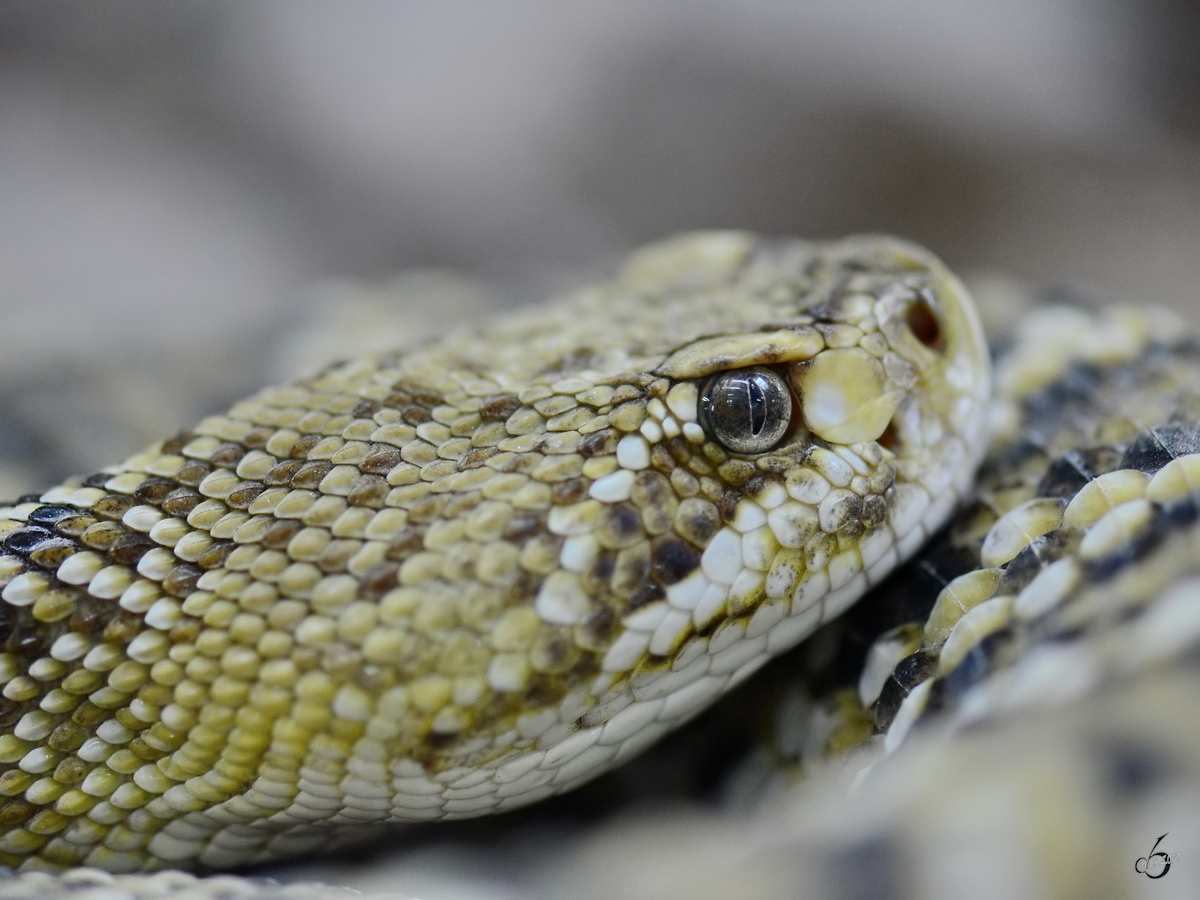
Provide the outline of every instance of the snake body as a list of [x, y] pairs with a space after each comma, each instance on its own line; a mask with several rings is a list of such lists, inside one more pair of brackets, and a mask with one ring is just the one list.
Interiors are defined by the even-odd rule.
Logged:
[[[928, 252], [890, 237], [823, 244], [714, 232], [670, 240], [637, 253], [613, 280], [408, 352], [337, 363], [312, 377], [265, 391], [117, 465], [0, 509], [0, 684], [0, 864], [22, 872], [92, 866], [119, 872], [175, 866], [225, 867], [297, 855], [385, 822], [480, 816], [564, 791], [631, 757], [847, 606], [926, 540], [965, 496], [981, 451], [990, 363], [965, 291]], [[787, 429], [767, 447], [735, 452], [712, 433], [743, 414], [756, 440], [764, 423], [759, 391], [785, 384]], [[748, 411], [706, 406], [715, 377], [749, 371]]]

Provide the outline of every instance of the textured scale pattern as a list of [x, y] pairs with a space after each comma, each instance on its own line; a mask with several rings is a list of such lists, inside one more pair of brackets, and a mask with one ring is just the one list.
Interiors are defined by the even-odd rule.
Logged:
[[[936, 530], [965, 492], [980, 452], [989, 367], [978, 324], [960, 286], [923, 250], [886, 237], [817, 244], [724, 233], [684, 237], [642, 251], [615, 280], [411, 352], [341, 362], [310, 378], [266, 391], [118, 465], [0, 509], [0, 864], [24, 871], [88, 865], [122, 871], [177, 865], [229, 866], [298, 854], [381, 822], [473, 816], [524, 804], [574, 786], [636, 753], [851, 603]], [[861, 404], [869, 422], [891, 420], [885, 435], [842, 443], [823, 440], [805, 426], [802, 400], [788, 436], [770, 452], [728, 454], [697, 425], [697, 395], [713, 371], [767, 364], [830, 401], [821, 418], [851, 437], [865, 426], [851, 415], [840, 425], [838, 403]], [[879, 385], [844, 388], [847, 371], [874, 373]]]

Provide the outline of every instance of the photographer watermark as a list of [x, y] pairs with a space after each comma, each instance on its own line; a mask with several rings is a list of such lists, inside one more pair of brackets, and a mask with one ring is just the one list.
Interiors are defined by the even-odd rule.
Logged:
[[1172, 863], [1178, 861], [1179, 853], [1170, 854], [1165, 851], [1158, 851], [1159, 845], [1169, 832], [1159, 837], [1155, 842], [1148, 855], [1137, 860], [1134, 865], [1135, 871], [1139, 874], [1143, 874], [1152, 879], [1157, 879], [1163, 877], [1169, 872]]

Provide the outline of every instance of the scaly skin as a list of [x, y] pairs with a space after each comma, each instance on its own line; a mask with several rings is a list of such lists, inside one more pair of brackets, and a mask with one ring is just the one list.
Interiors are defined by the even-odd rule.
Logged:
[[[112, 468], [0, 510], [0, 619], [6, 639], [0, 659], [0, 864], [23, 870], [91, 865], [121, 871], [178, 866], [224, 867], [296, 855], [381, 822], [473, 816], [518, 806], [570, 788], [633, 755], [844, 608], [925, 540], [963, 496], [980, 453], [989, 364], [978, 324], [962, 288], [927, 252], [894, 239], [862, 237], [825, 245], [716, 232], [684, 237], [641, 251], [615, 280], [412, 351], [336, 364], [312, 378], [266, 391]], [[758, 454], [728, 454], [697, 423], [697, 392], [713, 371], [767, 364], [800, 386], [792, 428], [779, 446]], [[863, 411], [842, 427], [818, 426], [841, 401]], [[807, 426], [846, 438], [847, 446], [820, 439]]]

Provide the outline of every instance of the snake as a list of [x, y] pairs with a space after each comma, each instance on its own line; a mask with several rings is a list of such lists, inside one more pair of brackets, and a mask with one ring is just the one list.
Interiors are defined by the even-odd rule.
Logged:
[[[955, 529], [918, 562], [940, 583], [912, 622], [873, 635], [856, 689], [824, 703], [817, 756], [865, 743], [900, 758], [910, 729], [931, 718], [971, 724], [1035, 698], [1082, 695], [1136, 646], [1187, 614], [1187, 589], [1168, 589], [1186, 571], [1196, 483], [1195, 368], [1176, 364], [1188, 346], [1132, 313], [1087, 329], [1068, 317], [1037, 326], [999, 370], [1003, 403], [988, 405], [991, 361], [965, 289], [928, 251], [896, 238], [868, 236], [821, 243], [717, 232], [686, 235], [639, 250], [612, 280], [409, 351], [338, 363], [310, 378], [268, 390], [118, 465], [0, 509], [4, 705], [0, 709], [0, 861], [44, 894], [47, 873], [231, 867], [302, 854], [391, 822], [482, 816], [564, 792], [637, 754], [839, 614], [878, 583], [876, 606], [914, 611], [887, 599], [901, 566], [969, 499]], [[990, 437], [997, 445], [975, 494], [970, 483]], [[1121, 565], [1156, 554], [1173, 562], [1152, 567]], [[1140, 588], [1111, 584], [1136, 569]], [[1075, 342], [1048, 339], [1066, 322]]]

